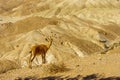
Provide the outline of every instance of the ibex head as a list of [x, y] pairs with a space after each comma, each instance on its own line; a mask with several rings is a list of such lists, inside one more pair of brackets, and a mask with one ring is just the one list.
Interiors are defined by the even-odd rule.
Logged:
[[32, 53], [32, 51], [29, 51], [29, 53]]
[[52, 38], [51, 36], [47, 38], [44, 39], [49, 42], [54, 40]]

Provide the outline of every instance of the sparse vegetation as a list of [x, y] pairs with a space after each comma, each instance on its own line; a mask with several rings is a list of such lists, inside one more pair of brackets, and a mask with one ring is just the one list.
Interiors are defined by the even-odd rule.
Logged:
[[49, 64], [49, 65], [45, 71], [49, 73], [54, 73], [63, 72], [69, 70], [65, 65], [64, 63], [53, 63]]

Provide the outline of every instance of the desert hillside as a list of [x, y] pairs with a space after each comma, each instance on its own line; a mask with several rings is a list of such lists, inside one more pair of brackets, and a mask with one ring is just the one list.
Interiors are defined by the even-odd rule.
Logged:
[[[46, 79], [51, 80], [51, 78], [58, 80], [66, 79], [71, 80], [90, 80], [90, 76], [94, 76], [93, 80], [95, 79], [102, 80], [107, 80], [104, 78], [111, 78], [120, 77], [120, 38], [120, 0], [0, 0], [0, 80], [19, 80], [27, 78], [34, 80], [47, 80]], [[30, 53], [32, 46], [43, 44], [49, 47], [49, 42], [45, 39], [52, 39], [53, 41], [46, 54], [46, 63], [42, 65], [42, 60], [41, 56], [37, 56], [32, 63], [32, 69], [29, 68], [29, 60], [31, 53]], [[54, 75], [56, 77], [50, 77]]]

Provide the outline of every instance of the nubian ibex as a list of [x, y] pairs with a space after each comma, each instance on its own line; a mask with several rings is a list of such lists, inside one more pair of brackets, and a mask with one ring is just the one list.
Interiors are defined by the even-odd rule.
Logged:
[[32, 46], [30, 53], [31, 53], [29, 61], [29, 68], [32, 68], [32, 63], [35, 57], [41, 55], [42, 59], [42, 64], [46, 63], [46, 54], [51, 45], [52, 45], [53, 39], [51, 37], [49, 38], [44, 39], [50, 43], [46, 44], [43, 44]]

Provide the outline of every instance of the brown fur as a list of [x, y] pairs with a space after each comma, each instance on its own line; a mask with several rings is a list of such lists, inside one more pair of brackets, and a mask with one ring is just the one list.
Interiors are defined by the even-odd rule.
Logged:
[[41, 55], [42, 59], [42, 64], [46, 63], [46, 53], [50, 47], [52, 43], [52, 39], [51, 38], [49, 45], [43, 45], [45, 44], [37, 45], [32, 47], [30, 53], [31, 53], [29, 63], [29, 67], [32, 68], [31, 65], [32, 67], [32, 62], [36, 56], [37, 56]]

